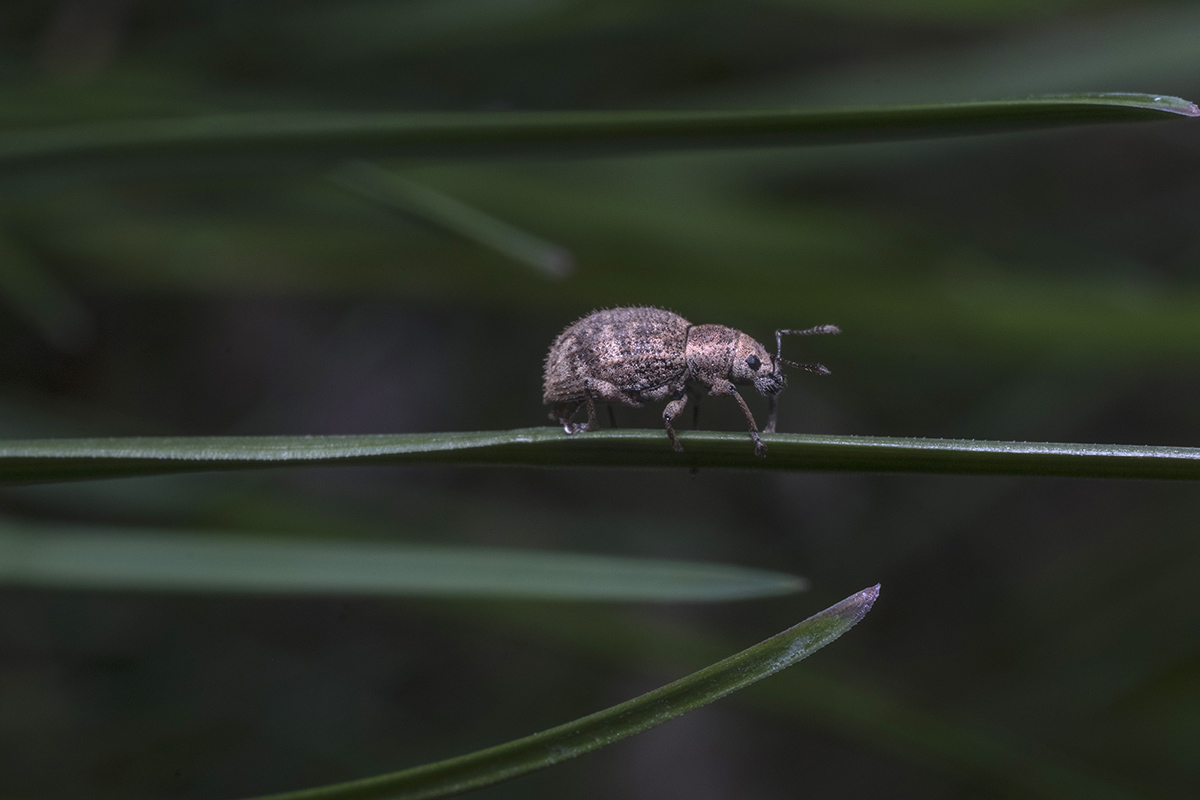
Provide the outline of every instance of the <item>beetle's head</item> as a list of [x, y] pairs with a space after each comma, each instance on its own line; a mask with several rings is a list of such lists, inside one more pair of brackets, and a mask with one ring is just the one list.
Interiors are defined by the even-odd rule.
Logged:
[[739, 334], [736, 344], [735, 353], [731, 367], [731, 377], [734, 382], [740, 384], [753, 384], [756, 390], [763, 395], [776, 395], [786, 386], [786, 379], [782, 371], [782, 362], [770, 354], [762, 344], [745, 334]]

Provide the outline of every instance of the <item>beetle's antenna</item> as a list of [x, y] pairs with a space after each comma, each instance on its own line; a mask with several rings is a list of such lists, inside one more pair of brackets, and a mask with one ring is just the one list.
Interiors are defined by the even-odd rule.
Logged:
[[829, 369], [819, 363], [807, 364], [802, 364], [781, 358], [777, 359], [782, 363], [794, 368], [802, 369], [820, 375], [827, 375], [831, 374]]
[[[819, 365], [800, 365], [784, 360], [781, 355], [782, 334], [796, 335], [841, 334], [840, 329], [834, 325], [823, 325], [803, 330], [776, 330], [777, 352], [776, 359], [792, 366], [823, 374], [828, 374], [828, 370]], [[820, 369], [812, 369], [816, 366]]]
[[[801, 364], [782, 358], [781, 352], [782, 346], [782, 334], [795, 335], [840, 334], [840, 329], [834, 325], [821, 325], [812, 328], [801, 330], [782, 329], [776, 331], [777, 352], [776, 361], [795, 368], [802, 369], [820, 375], [829, 375], [830, 371], [821, 364]], [[764, 432], [775, 433], [777, 420], [777, 394], [771, 394], [768, 398], [768, 422]]]

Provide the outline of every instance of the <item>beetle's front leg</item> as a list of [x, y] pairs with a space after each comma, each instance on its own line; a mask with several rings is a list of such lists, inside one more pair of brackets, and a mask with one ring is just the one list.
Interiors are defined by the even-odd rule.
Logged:
[[778, 394], [768, 394], [768, 421], [766, 426], [764, 427], [763, 432], [772, 434], [776, 432], [776, 428], [778, 407]]
[[757, 424], [751, 412], [744, 399], [736, 389], [733, 383], [727, 382], [713, 384], [709, 393], [714, 396], [730, 395], [737, 401], [748, 421], [750, 435], [755, 445], [755, 455], [759, 457], [765, 457], [767, 449], [759, 434]]
[[678, 439], [671, 423], [683, 410], [687, 403], [689, 397], [685, 394], [682, 396], [670, 401], [665, 408], [663, 414], [663, 418], [667, 434], [675, 451], [682, 452], [683, 448]]

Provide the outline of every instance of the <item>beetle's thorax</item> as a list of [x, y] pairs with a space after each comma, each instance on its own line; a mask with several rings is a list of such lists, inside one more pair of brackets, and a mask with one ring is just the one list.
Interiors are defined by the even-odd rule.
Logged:
[[688, 331], [685, 355], [691, 379], [710, 385], [723, 380], [728, 380], [730, 368], [740, 332], [726, 326], [710, 324], [692, 326]]
[[777, 362], [761, 344], [751, 337], [735, 329], [719, 325], [696, 325], [689, 328], [686, 346], [686, 357], [690, 379], [712, 386], [722, 382], [744, 385], [753, 384], [761, 394], [775, 394], [783, 389], [784, 377]]

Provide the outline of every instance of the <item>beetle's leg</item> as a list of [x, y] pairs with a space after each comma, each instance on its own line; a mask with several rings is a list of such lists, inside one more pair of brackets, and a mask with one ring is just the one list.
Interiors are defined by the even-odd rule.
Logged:
[[577, 412], [582, 402], [579, 401], [555, 403], [550, 414], [550, 419], [556, 421], [563, 426], [564, 430], [567, 434], [572, 434], [577, 432], [582, 428], [570, 420]]
[[765, 457], [767, 447], [761, 440], [756, 422], [745, 401], [731, 382], [713, 384], [710, 394], [715, 396], [730, 395], [736, 400], [748, 420], [750, 435], [755, 445], [755, 455], [759, 457]]
[[617, 402], [636, 407], [642, 406], [641, 402], [620, 389], [610, 382], [587, 377], [584, 381], [584, 398], [588, 411], [588, 424], [580, 430], [594, 430], [598, 428], [595, 406], [596, 402], [612, 403]]
[[683, 410], [688, 400], [687, 393], [682, 396], [672, 400], [666, 406], [663, 413], [663, 418], [666, 431], [674, 449], [678, 452], [682, 452], [683, 448], [677, 437], [673, 427], [671, 423]]
[[699, 403], [700, 395], [690, 384], [687, 389], [688, 396], [693, 403], [693, 430], [699, 430], [699, 417], [700, 405]]
[[588, 418], [586, 425], [581, 429], [585, 431], [591, 431], [597, 429], [598, 427], [595, 405], [591, 392], [585, 392], [585, 400]]
[[770, 394], [768, 397], [768, 421], [763, 430], [764, 433], [775, 433], [776, 429], [778, 405], [778, 394]]

